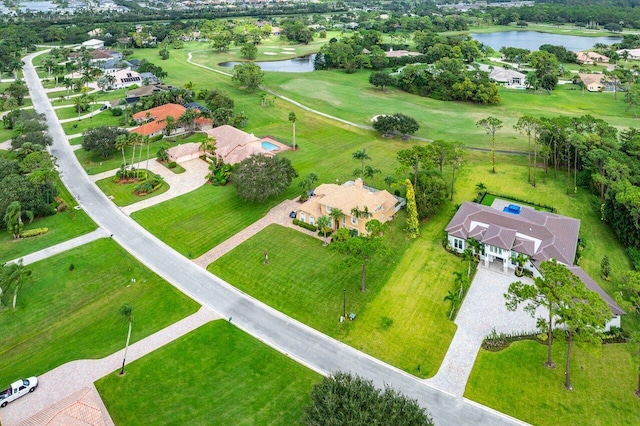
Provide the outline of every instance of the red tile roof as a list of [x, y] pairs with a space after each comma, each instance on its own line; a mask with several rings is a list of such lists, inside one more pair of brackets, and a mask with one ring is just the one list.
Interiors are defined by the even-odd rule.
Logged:
[[147, 110], [139, 112], [133, 115], [134, 120], [147, 120], [147, 113], [149, 113], [149, 118], [156, 120], [164, 120], [167, 116], [171, 116], [176, 120], [187, 110], [182, 105], [169, 103], [164, 105]]

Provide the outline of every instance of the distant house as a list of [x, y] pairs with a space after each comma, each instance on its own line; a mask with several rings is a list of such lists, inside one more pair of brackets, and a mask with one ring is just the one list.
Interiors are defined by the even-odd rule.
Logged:
[[142, 84], [142, 79], [136, 71], [124, 69], [125, 70], [119, 70], [112, 73], [115, 79], [114, 83], [109, 87], [113, 89], [118, 89], [125, 88], [131, 86], [135, 84], [140, 85]]
[[524, 86], [526, 77], [523, 73], [510, 69], [506, 69], [501, 67], [497, 67], [490, 71], [489, 78], [495, 81], [495, 82], [503, 84], [507, 86]]
[[587, 74], [579, 73], [578, 75], [587, 90], [591, 92], [600, 92], [605, 91], [607, 85], [605, 83], [603, 74], [596, 73], [594, 74]]
[[590, 65], [598, 63], [609, 63], [609, 58], [596, 52], [577, 52], [577, 62], [586, 65]]
[[[314, 189], [311, 197], [297, 209], [296, 216], [298, 220], [315, 226], [319, 217], [324, 216], [329, 216], [333, 209], [338, 209], [343, 212], [344, 216], [340, 223], [332, 223], [331, 229], [346, 228], [358, 234], [366, 234], [366, 223], [374, 219], [384, 223], [393, 219], [395, 215], [406, 203], [404, 199], [395, 196], [384, 190], [380, 190], [364, 185], [362, 179], [358, 178], [354, 181], [349, 181], [341, 185], [333, 184], [323, 184]], [[359, 215], [354, 215], [354, 209], [358, 209]]]
[[88, 49], [103, 49], [104, 47], [104, 41], [96, 39], [91, 39], [82, 43], [82, 46]]
[[156, 85], [160, 83], [160, 79], [150, 72], [144, 72], [139, 74], [143, 80], [143, 83], [146, 84], [152, 85]]
[[260, 155], [272, 156], [284, 150], [288, 150], [289, 147], [269, 138], [260, 138], [229, 125], [223, 125], [205, 131], [208, 135], [216, 139], [216, 146], [215, 155], [227, 164], [236, 164], [253, 155]]
[[405, 50], [395, 50], [391, 49], [390, 51], [385, 52], [386, 57], [389, 58], [394, 58], [410, 56], [418, 56], [422, 54], [418, 52], [413, 52]]
[[527, 257], [524, 267], [532, 272], [535, 277], [541, 277], [539, 266], [544, 261], [554, 259], [566, 266], [590, 288], [600, 294], [612, 310], [613, 317], [607, 325], [607, 330], [612, 326], [620, 327], [620, 317], [625, 312], [579, 267], [574, 265], [580, 226], [580, 220], [542, 211], [538, 211], [528, 207], [518, 206], [507, 211], [466, 201], [458, 210], [445, 229], [450, 247], [460, 253], [469, 247], [469, 239], [474, 239], [481, 244], [480, 257], [485, 267], [495, 262], [500, 263], [503, 274], [516, 269], [518, 255], [522, 254]]
[[625, 49], [619, 50], [616, 52], [620, 55], [624, 55], [624, 52], [628, 52], [628, 58], [626, 59], [633, 60], [639, 60], [640, 58], [640, 48], [635, 48], [637, 49]]
[[131, 64], [124, 60], [117, 58], [112, 58], [105, 61], [101, 61], [96, 64], [96, 67], [100, 69], [105, 74], [113, 74], [121, 70], [131, 70]]
[[162, 92], [170, 90], [174, 86], [166, 85], [162, 85], [157, 84], [153, 85], [145, 85], [139, 88], [131, 90], [127, 92], [125, 100], [129, 103], [137, 102], [141, 99], [152, 95], [156, 93]]

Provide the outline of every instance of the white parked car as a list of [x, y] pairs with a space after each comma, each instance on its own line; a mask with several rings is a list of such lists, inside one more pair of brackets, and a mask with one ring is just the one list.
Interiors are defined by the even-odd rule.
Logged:
[[10, 387], [4, 390], [0, 391], [0, 407], [5, 407], [8, 403], [13, 401], [26, 394], [32, 392], [36, 389], [38, 385], [38, 381], [36, 377], [29, 377], [31, 378], [19, 380], [13, 383], [12, 383]]

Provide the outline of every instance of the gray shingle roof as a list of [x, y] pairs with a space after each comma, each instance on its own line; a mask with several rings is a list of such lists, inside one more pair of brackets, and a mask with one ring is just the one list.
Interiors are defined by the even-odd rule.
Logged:
[[608, 304], [614, 316], [615, 315], [624, 315], [625, 313], [617, 303], [579, 266], [573, 266], [568, 268], [573, 274], [580, 278], [587, 288], [599, 294], [602, 299]]
[[551, 259], [555, 259], [567, 265], [573, 265], [574, 261], [580, 224], [579, 220], [526, 207], [522, 207], [520, 215], [514, 215], [472, 202], [466, 202], [461, 206], [445, 229], [450, 234], [463, 239], [473, 237], [484, 243], [526, 254], [534, 259], [539, 261]]

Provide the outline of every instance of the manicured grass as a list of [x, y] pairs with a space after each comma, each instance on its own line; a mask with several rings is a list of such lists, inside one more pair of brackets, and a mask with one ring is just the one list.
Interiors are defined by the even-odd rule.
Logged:
[[[78, 113], [73, 106], [68, 106], [70, 107], [60, 108], [55, 110], [57, 116], [59, 120], [70, 119], [78, 119]], [[93, 111], [98, 111], [102, 105], [101, 103], [93, 103], [93, 105], [90, 105], [88, 110], [80, 113], [80, 117], [81, 116], [91, 113], [93, 107]], [[85, 120], [95, 120], [99, 117], [103, 115], [112, 116], [110, 112], [105, 110], [98, 114]]]
[[[151, 194], [143, 195], [138, 195], [134, 193], [135, 188], [142, 182], [122, 183], [114, 182], [114, 177], [109, 177], [96, 182], [96, 184], [108, 197], [112, 196], [115, 204], [122, 207], [149, 198], [156, 196], [165, 192], [169, 189], [169, 185], [164, 181], [159, 188]], [[149, 172], [149, 178], [155, 176], [154, 172]]]
[[87, 215], [83, 210], [75, 210], [71, 209], [64, 212], [58, 213], [52, 216], [37, 219], [30, 223], [25, 223], [24, 230], [39, 228], [48, 228], [49, 230], [46, 234], [18, 240], [13, 240], [12, 236], [6, 231], [0, 232], [0, 264], [9, 260], [11, 260], [79, 236], [95, 230], [97, 226]]
[[[122, 348], [126, 339], [127, 325], [117, 311], [124, 302], [133, 306], [136, 323], [132, 335], [132, 342], [137, 341], [196, 311], [198, 305], [142, 265], [111, 239], [102, 239], [36, 263], [26, 267], [32, 271], [30, 281], [24, 285], [18, 297], [18, 309], [3, 309], [0, 313], [0, 327], [3, 331], [0, 337], [0, 384], [6, 385], [17, 378], [41, 374], [66, 362], [77, 359], [104, 357]], [[69, 271], [72, 263], [75, 270]]]
[[321, 380], [320, 376], [244, 333], [229, 323], [220, 320], [209, 323], [127, 366], [125, 376], [121, 377], [114, 373], [97, 381], [96, 386], [115, 424], [137, 425], [190, 424], [243, 425], [257, 424], [284, 425], [302, 424], [303, 406], [310, 402], [309, 395], [313, 386]]
[[[89, 175], [97, 174], [111, 170], [118, 169], [122, 166], [123, 161], [121, 151], [114, 152], [110, 157], [106, 158], [94, 155], [92, 152], [88, 152], [83, 149], [77, 149], [74, 153], [82, 166]], [[155, 161], [155, 154], [158, 150], [165, 142], [162, 140], [149, 144], [149, 161]], [[134, 164], [140, 162], [145, 163], [147, 158], [147, 148], [143, 147], [142, 157], [139, 156], [140, 147], [137, 145]], [[124, 152], [128, 166], [131, 162], [132, 150], [132, 146], [126, 146]]]
[[67, 135], [79, 133], [82, 133], [94, 127], [107, 126], [118, 126], [120, 122], [121, 117], [113, 116], [109, 111], [103, 111], [102, 113], [85, 119], [75, 120], [62, 124], [63, 129]]
[[167, 162], [163, 161], [159, 162], [159, 163], [175, 174], [181, 174], [185, 172], [186, 170], [180, 165], [176, 163], [174, 167], [169, 167]]
[[555, 340], [553, 352], [557, 368], [549, 369], [543, 365], [546, 360], [546, 347], [536, 342], [528, 341], [514, 343], [507, 349], [496, 353], [480, 350], [464, 396], [535, 425], [581, 424], [600, 425], [625, 424], [637, 424], [640, 414], [640, 402], [634, 392], [637, 386], [637, 369], [633, 365], [630, 351], [622, 344], [603, 345], [599, 354], [591, 353], [574, 346], [572, 353], [572, 379], [573, 391], [567, 391], [564, 387], [564, 361], [566, 357], [566, 343]]
[[259, 205], [254, 205], [244, 202], [237, 197], [234, 186], [218, 187], [206, 185], [198, 189], [155, 206], [133, 213], [131, 217], [173, 248], [185, 256], [191, 253], [193, 257], [197, 257], [238, 232], [265, 215], [277, 200]]
[[[273, 224], [209, 266], [208, 270], [226, 280], [243, 291], [294, 318], [314, 328], [418, 376], [427, 377], [436, 373], [455, 330], [455, 325], [446, 319], [446, 305], [441, 301], [452, 283], [451, 272], [461, 266], [455, 257], [446, 253], [438, 242], [430, 241], [431, 229], [424, 229], [428, 237], [410, 243], [404, 236], [404, 213], [400, 213], [390, 227], [385, 238], [389, 248], [388, 254], [369, 263], [367, 270], [367, 292], [360, 292], [361, 263], [345, 263], [346, 257], [328, 247], [323, 247], [321, 241], [291, 229]], [[342, 315], [343, 289], [347, 290], [346, 297], [347, 313], [353, 312], [358, 315], [354, 322], [339, 323], [338, 318]], [[263, 251], [268, 249], [270, 265], [263, 265]]]

